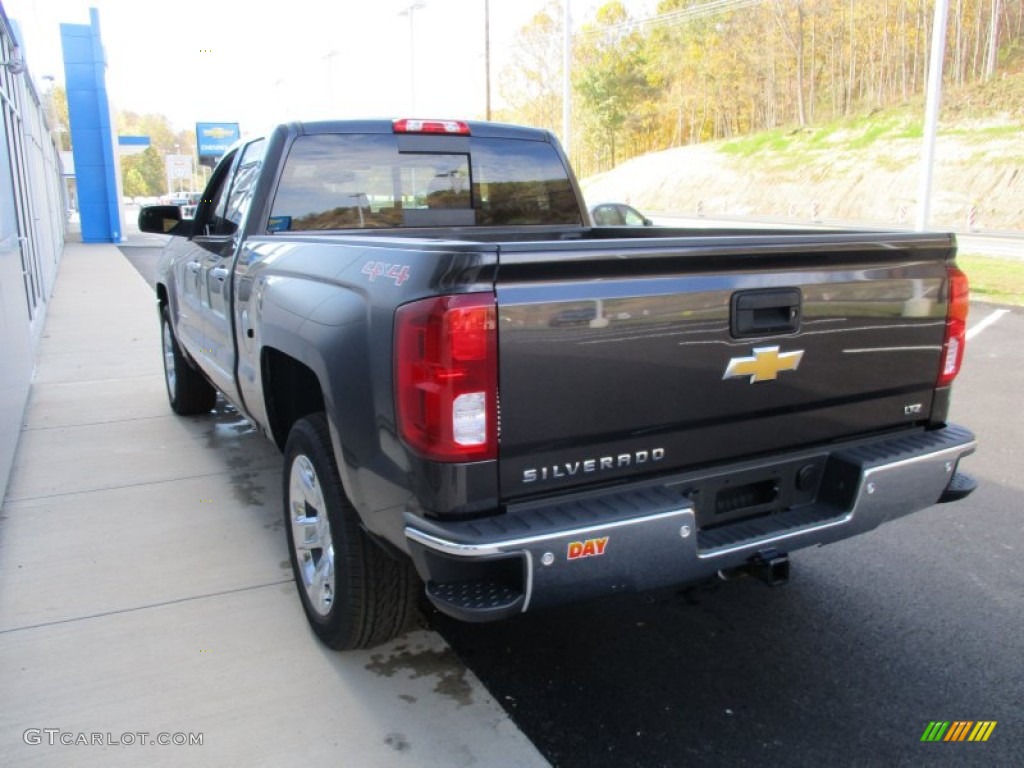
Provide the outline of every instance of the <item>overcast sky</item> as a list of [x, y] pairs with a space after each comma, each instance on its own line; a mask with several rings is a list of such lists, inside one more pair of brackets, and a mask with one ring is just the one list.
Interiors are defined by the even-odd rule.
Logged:
[[[166, 3], [143, 0], [1, 0], [8, 16], [20, 23], [30, 72], [41, 87], [46, 74], [64, 82], [60, 45], [59, 23], [89, 24], [89, 7], [97, 7], [108, 64], [107, 83], [114, 109], [164, 113], [177, 129], [192, 128], [195, 122], [240, 122], [245, 132], [285, 119], [370, 116], [483, 117], [485, 107], [484, 0], [417, 0], [425, 6], [413, 12], [414, 57], [410, 57], [410, 20], [398, 14], [415, 0], [284, 0], [273, 13], [251, 0], [172, 0]], [[492, 103], [498, 106], [498, 75], [510, 51], [516, 32], [545, 4], [545, 0], [490, 0], [492, 63]], [[599, 0], [571, 0], [575, 23], [590, 15]], [[636, 16], [646, 16], [654, 0], [625, 0]], [[412, 94], [412, 59], [415, 63], [415, 103]]]

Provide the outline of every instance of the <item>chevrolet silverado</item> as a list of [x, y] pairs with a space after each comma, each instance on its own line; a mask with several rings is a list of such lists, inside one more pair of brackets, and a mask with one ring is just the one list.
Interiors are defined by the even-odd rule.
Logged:
[[380, 644], [406, 629], [422, 593], [444, 613], [469, 621], [497, 620], [545, 606], [621, 591], [687, 584], [744, 570], [775, 584], [787, 578], [789, 552], [858, 535], [898, 517], [968, 495], [976, 483], [957, 466], [976, 446], [969, 430], [947, 423], [951, 386], [963, 358], [968, 291], [950, 234], [873, 231], [794, 231], [592, 226], [569, 162], [547, 131], [491, 123], [402, 119], [285, 124], [234, 146], [219, 163], [191, 220], [171, 205], [141, 209], [140, 229], [169, 235], [156, 288], [168, 395], [174, 411], [185, 416], [209, 412], [218, 391], [282, 450], [285, 525], [298, 594], [314, 632], [331, 648], [350, 649]]

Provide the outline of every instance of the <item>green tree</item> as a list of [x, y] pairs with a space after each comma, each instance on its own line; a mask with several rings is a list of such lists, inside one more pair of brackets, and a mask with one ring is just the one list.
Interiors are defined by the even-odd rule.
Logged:
[[71, 149], [70, 140], [70, 125], [66, 90], [63, 86], [53, 85], [49, 90], [45, 92], [42, 98], [44, 108], [49, 127], [60, 150], [67, 151]]
[[[164, 115], [151, 113], [141, 114], [129, 111], [122, 111], [117, 114], [117, 126], [119, 135], [136, 135], [148, 137], [153, 155], [143, 159], [144, 153], [123, 158], [122, 167], [125, 174], [123, 181], [126, 188], [128, 183], [127, 173], [129, 169], [136, 168], [140, 170], [147, 191], [143, 193], [134, 193], [149, 196], [163, 195], [167, 190], [165, 159], [167, 155], [185, 155], [196, 156], [196, 137], [193, 130], [175, 131], [168, 120]], [[197, 187], [201, 179], [195, 178], [192, 187]]]
[[122, 164], [125, 166], [123, 177], [123, 190], [125, 195], [131, 197], [141, 197], [150, 196], [150, 192], [148, 188], [145, 180], [138, 168], [132, 167], [125, 163]]
[[[164, 156], [152, 145], [139, 154], [122, 157], [121, 163], [125, 193], [134, 196], [158, 196], [163, 194], [167, 191], [166, 170]], [[129, 192], [129, 181], [133, 191]]]

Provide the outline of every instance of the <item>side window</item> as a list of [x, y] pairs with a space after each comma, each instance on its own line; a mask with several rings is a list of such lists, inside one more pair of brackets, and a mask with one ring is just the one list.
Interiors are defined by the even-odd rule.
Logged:
[[204, 195], [204, 199], [197, 214], [197, 219], [201, 220], [202, 232], [207, 235], [221, 236], [234, 234], [243, 221], [253, 194], [256, 180], [262, 163], [265, 141], [261, 139], [249, 144], [241, 151], [243, 155], [235, 161], [229, 154], [218, 166]]
[[635, 210], [631, 208], [627, 208], [623, 211], [624, 215], [625, 224], [631, 226], [643, 226], [645, 223], [644, 217]]
[[224, 219], [227, 200], [228, 183], [230, 179], [234, 162], [234, 154], [227, 156], [218, 164], [203, 194], [196, 212], [196, 220], [200, 227], [201, 233], [205, 235], [225, 234], [221, 223]]
[[234, 176], [230, 191], [227, 197], [223, 218], [230, 233], [236, 231], [241, 225], [250, 205], [263, 159], [265, 141], [261, 139], [246, 145]]
[[594, 210], [593, 215], [595, 225], [600, 226], [615, 226], [622, 223], [614, 206], [608, 205], [601, 205]]
[[[417, 182], [422, 206], [426, 207], [427, 184], [441, 172], [429, 167], [417, 171], [400, 163], [394, 135], [339, 134], [330, 135], [301, 136], [292, 144], [274, 201], [268, 227], [270, 231], [300, 231], [359, 228], [385, 228], [401, 226], [403, 221], [403, 206], [416, 204], [415, 192], [403, 193], [403, 186], [407, 180]], [[444, 172], [454, 167], [445, 166]]]
[[222, 184], [218, 188], [216, 194], [212, 197], [213, 209], [207, 229], [207, 234], [217, 235], [226, 234], [231, 234], [232, 230], [228, 229], [225, 224], [226, 220], [225, 213], [228, 195], [227, 196], [229, 174], [225, 174]]

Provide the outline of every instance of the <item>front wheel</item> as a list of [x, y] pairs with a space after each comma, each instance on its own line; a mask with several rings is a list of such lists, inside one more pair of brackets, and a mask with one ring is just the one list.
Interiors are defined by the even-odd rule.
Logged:
[[180, 415], [195, 415], [209, 412], [214, 407], [216, 400], [216, 391], [197, 370], [192, 367], [181, 350], [176, 339], [171, 325], [167, 306], [163, 305], [160, 310], [162, 350], [166, 386], [171, 407], [174, 412]]
[[295, 423], [286, 442], [283, 481], [286, 527], [293, 572], [301, 602], [312, 629], [325, 644], [337, 650], [369, 648], [394, 638], [411, 626], [415, 618], [419, 583], [410, 562], [393, 558], [376, 545], [360, 527], [357, 513], [345, 495], [336, 466], [325, 414], [318, 413], [303, 418]]

